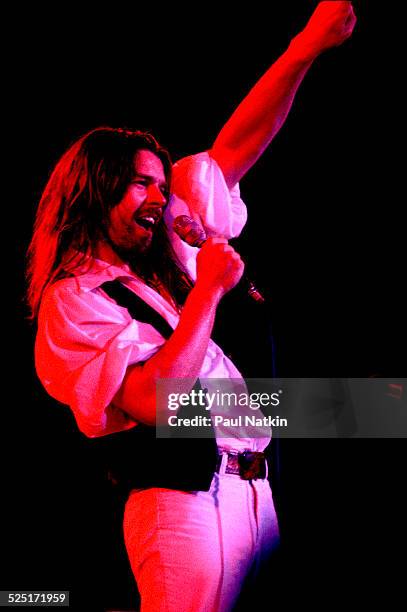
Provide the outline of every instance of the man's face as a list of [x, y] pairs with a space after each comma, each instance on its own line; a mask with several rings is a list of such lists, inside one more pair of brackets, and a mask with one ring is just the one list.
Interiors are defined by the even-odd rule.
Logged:
[[168, 187], [162, 162], [154, 153], [148, 150], [141, 150], [136, 153], [135, 160], [135, 175], [122, 200], [110, 212], [108, 231], [110, 239], [123, 253], [127, 251], [131, 254], [146, 252], [150, 246], [156, 226], [162, 218], [163, 209], [167, 202], [167, 195]]

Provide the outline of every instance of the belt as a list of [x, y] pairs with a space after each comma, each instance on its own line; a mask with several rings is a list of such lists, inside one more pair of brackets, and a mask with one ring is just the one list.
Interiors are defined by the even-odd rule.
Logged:
[[219, 450], [217, 466], [215, 471], [219, 473], [234, 474], [245, 480], [258, 479], [258, 478], [263, 479], [267, 477], [267, 463], [265, 455], [262, 452], [246, 451], [240, 453], [228, 451]]

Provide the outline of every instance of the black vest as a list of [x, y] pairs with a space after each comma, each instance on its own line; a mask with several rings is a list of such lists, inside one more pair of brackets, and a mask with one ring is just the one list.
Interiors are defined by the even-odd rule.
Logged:
[[[91, 444], [98, 448], [101, 460], [112, 482], [117, 483], [124, 493], [134, 488], [146, 488], [157, 487], [188, 491], [195, 490], [208, 491], [217, 463], [217, 447], [213, 428], [205, 428], [206, 437], [198, 438], [183, 437], [159, 439], [156, 436], [156, 427], [139, 424], [132, 429], [92, 439]], [[167, 340], [174, 331], [164, 318], [141, 298], [118, 281], [107, 281], [100, 287], [121, 306], [126, 308], [132, 317], [138, 321], [150, 324]], [[199, 379], [194, 388], [200, 388]]]

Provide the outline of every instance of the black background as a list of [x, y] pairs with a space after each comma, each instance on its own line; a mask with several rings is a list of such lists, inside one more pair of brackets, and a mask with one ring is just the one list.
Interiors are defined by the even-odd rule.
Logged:
[[[99, 7], [92, 15], [68, 4], [52, 9], [30, 8], [8, 18], [13, 35], [7, 57], [4, 133], [8, 133], [5, 211], [12, 215], [3, 232], [9, 255], [15, 253], [10, 284], [16, 287], [11, 340], [5, 341], [4, 414], [2, 537], [3, 563], [1, 589], [69, 589], [75, 609], [103, 609], [107, 606], [131, 606], [136, 595], [108, 511], [117, 508], [113, 493], [103, 484], [68, 411], [48, 399], [34, 376], [32, 353], [34, 330], [24, 317], [24, 261], [37, 202], [52, 166], [70, 143], [87, 130], [102, 124], [151, 130], [176, 159], [209, 148], [232, 110], [305, 22], [316, 2], [291, 2], [262, 8], [245, 4], [222, 15], [215, 4], [186, 8]], [[241, 192], [249, 208], [249, 222], [235, 245], [246, 258], [250, 274], [270, 298], [278, 376], [402, 376], [405, 372], [403, 251], [405, 229], [401, 221], [400, 190], [403, 173], [396, 148], [401, 128], [400, 74], [397, 26], [401, 18], [377, 3], [359, 1], [356, 5], [359, 21], [351, 41], [317, 59], [303, 83], [286, 124], [262, 158], [242, 181]], [[304, 602], [329, 606], [340, 598], [372, 600], [382, 594], [389, 604], [400, 586], [401, 574], [398, 558], [405, 532], [405, 511], [402, 506], [404, 440], [288, 440], [280, 445], [281, 477], [278, 499], [285, 560], [261, 607], [270, 610], [278, 597], [286, 603], [298, 594]], [[221, 331], [240, 365], [251, 376], [270, 375], [263, 328], [252, 308], [236, 297], [224, 302]]]

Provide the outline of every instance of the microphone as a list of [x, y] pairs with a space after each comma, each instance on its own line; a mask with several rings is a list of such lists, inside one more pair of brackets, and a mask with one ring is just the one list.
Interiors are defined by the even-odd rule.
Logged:
[[[205, 242], [207, 238], [206, 234], [202, 227], [190, 217], [186, 215], [179, 215], [174, 219], [173, 228], [176, 234], [184, 241], [191, 246], [201, 248]], [[240, 283], [244, 284], [248, 294], [252, 299], [258, 303], [264, 303], [265, 299], [250, 279], [244, 274], [240, 282]]]

